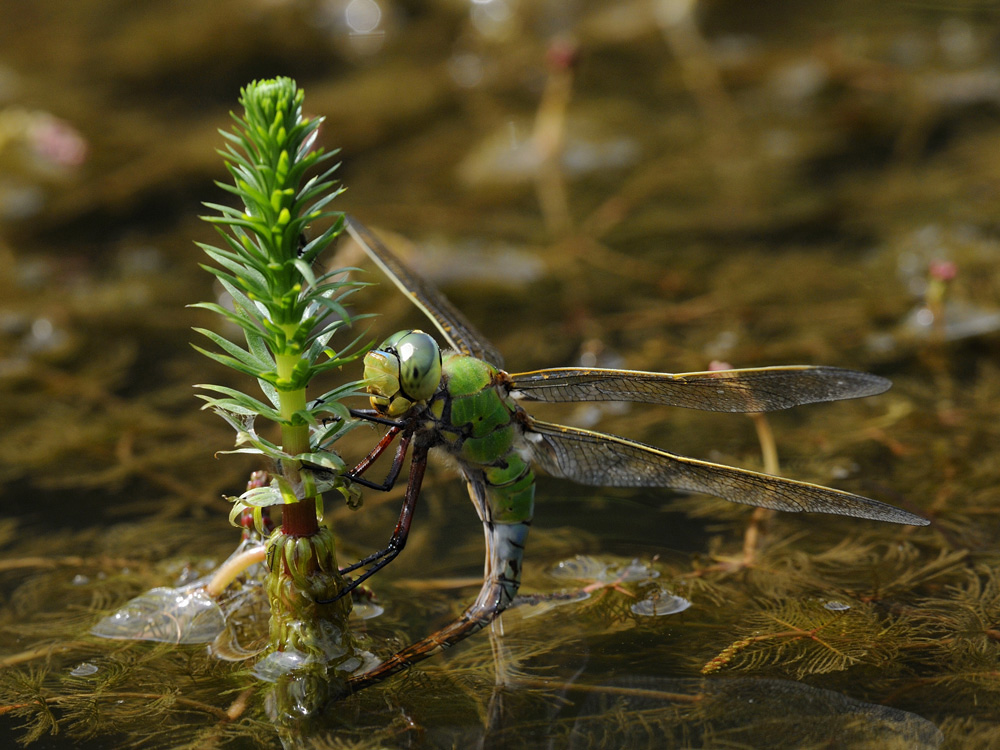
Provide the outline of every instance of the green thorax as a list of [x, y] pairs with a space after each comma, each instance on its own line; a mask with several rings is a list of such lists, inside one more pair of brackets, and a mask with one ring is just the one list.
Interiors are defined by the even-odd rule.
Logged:
[[514, 523], [530, 519], [533, 511], [534, 475], [530, 466], [517, 451], [519, 428], [516, 417], [520, 409], [509, 395], [498, 370], [490, 364], [470, 356], [450, 353], [444, 355], [441, 387], [428, 404], [429, 428], [437, 433], [437, 445], [452, 455], [470, 471], [482, 471], [493, 522]]
[[513, 447], [516, 430], [513, 420], [518, 408], [499, 381], [499, 371], [484, 361], [468, 356], [450, 353], [443, 358], [441, 386], [428, 405], [434, 428], [439, 432], [442, 447], [464, 462], [481, 467], [492, 466], [503, 460]]

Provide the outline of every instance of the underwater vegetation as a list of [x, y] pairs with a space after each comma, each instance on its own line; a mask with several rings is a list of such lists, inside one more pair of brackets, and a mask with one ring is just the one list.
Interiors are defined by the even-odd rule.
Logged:
[[[457, 741], [536, 729], [539, 746], [561, 735], [572, 747], [598, 745], [624, 732], [633, 747], [655, 747], [658, 737], [709, 747], [725, 738], [752, 746], [779, 731], [788, 741], [775, 747], [821, 746], [825, 732], [845, 733], [845, 746], [941, 747], [939, 728], [913, 711], [929, 699], [965, 718], [954, 724], [987, 747], [996, 732], [988, 697], [996, 694], [995, 636], [987, 625], [996, 619], [1000, 585], [992, 570], [963, 577], [961, 555], [920, 566], [918, 550], [904, 543], [896, 556], [871, 539], [841, 545], [813, 567], [788, 565], [774, 576], [766, 554], [745, 573], [768, 571], [766, 586], [657, 563], [624, 573], [626, 563], [610, 563], [616, 583], [566, 588], [568, 564], [576, 576], [609, 569], [592, 558], [569, 559], [546, 577], [538, 571], [529, 577], [532, 592], [550, 592], [543, 605], [528, 601], [507, 613], [499, 657], [485, 638], [473, 639], [444, 666], [435, 664], [342, 701], [324, 717], [330, 740], [306, 747], [365, 747], [372, 742]], [[96, 601], [112, 605], [123, 583], [119, 575], [99, 576], [102, 561], [96, 558], [73, 564], [94, 574], [93, 580], [69, 582], [54, 575], [34, 576], [34, 586], [20, 588], [17, 603], [26, 608], [50, 601], [47, 633], [41, 616], [19, 629], [5, 622], [5, 632], [33, 634], [34, 648], [3, 659], [3, 712], [21, 725], [24, 742], [57, 730], [78, 737], [119, 735], [123, 747], [271, 746], [275, 730], [255, 699], [257, 690], [241, 662], [223, 661], [202, 647], [95, 640], [81, 635]], [[843, 578], [871, 577], [884, 557], [898, 570], [917, 567], [916, 573], [890, 595], [833, 585], [823, 579], [824, 566], [835, 565]], [[654, 583], [690, 598], [691, 608], [654, 617], [636, 607]], [[633, 677], [606, 679], [607, 650], [623, 639], [633, 653]], [[264, 587], [257, 581], [257, 613], [229, 611], [232, 622], [266, 640], [266, 619], [259, 616]], [[866, 675], [867, 693], [849, 698], [835, 688], [849, 675]], [[667, 663], [675, 673], [704, 673], [707, 677], [667, 678], [646, 670]], [[450, 729], [432, 719], [444, 710], [455, 724]], [[131, 584], [141, 588], [143, 575], [132, 573]], [[499, 669], [503, 687], [496, 686], [494, 669]]]

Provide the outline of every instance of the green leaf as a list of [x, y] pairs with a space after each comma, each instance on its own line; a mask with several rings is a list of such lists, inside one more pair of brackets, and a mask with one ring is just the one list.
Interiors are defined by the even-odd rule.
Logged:
[[332, 269], [317, 278], [316, 287], [312, 292], [323, 296], [330, 297], [339, 292], [343, 296], [349, 296], [356, 291], [373, 285], [373, 282], [365, 282], [351, 278], [349, 274], [361, 270], [348, 267]]
[[[240, 290], [246, 294], [256, 298], [267, 299], [270, 295], [270, 291], [266, 285], [260, 284], [265, 281], [253, 272], [240, 276], [235, 276], [228, 271], [204, 264], [200, 264], [202, 268], [215, 276], [230, 287]], [[240, 269], [246, 271], [250, 269]]]
[[258, 263], [256, 257], [248, 257], [246, 253], [231, 252], [215, 247], [198, 243], [205, 253], [212, 259], [230, 271], [236, 277], [248, 277], [255, 286], [261, 289], [267, 289], [268, 285], [263, 271], [264, 267]]
[[311, 287], [315, 285], [316, 281], [312, 270], [309, 264], [297, 258], [293, 262], [294, 266], [301, 276], [306, 287]]
[[312, 402], [311, 408], [315, 414], [324, 414], [324, 409], [329, 413], [348, 418], [347, 410], [340, 402], [344, 398], [365, 397], [371, 395], [364, 390], [367, 381], [361, 380], [356, 380], [338, 386], [328, 391]]
[[[223, 407], [230, 411], [236, 406], [244, 410], [243, 414], [252, 414], [266, 418], [274, 422], [279, 422], [282, 418], [278, 410], [242, 392], [223, 386], [207, 384], [200, 384], [195, 387], [227, 395], [230, 399], [217, 399], [210, 402], [213, 407]], [[209, 398], [203, 396], [207, 402]]]
[[342, 192], [343, 188], [329, 192], [338, 183], [334, 181], [324, 181], [310, 180], [297, 196], [293, 205], [297, 213], [308, 218], [311, 222], [325, 216], [332, 218], [338, 212], [324, 213], [323, 209]]
[[244, 259], [266, 276], [267, 262], [267, 255], [246, 232], [238, 228], [234, 228], [231, 233], [226, 231], [222, 226], [214, 225], [215, 229], [225, 240], [239, 258]]
[[312, 362], [317, 362], [324, 352], [330, 339], [336, 332], [344, 327], [342, 321], [336, 320], [326, 326], [316, 329], [305, 338], [303, 344], [308, 350], [307, 358]]
[[[332, 368], [341, 366], [357, 359], [365, 354], [374, 347], [374, 341], [368, 341], [363, 345], [359, 345], [360, 341], [368, 336], [368, 331], [361, 334], [345, 347], [339, 351], [335, 351], [327, 347], [321, 339], [317, 339], [310, 348], [310, 361], [314, 363], [314, 367], [321, 368], [319, 372], [327, 371]], [[319, 360], [322, 355], [326, 356], [327, 360]]]
[[201, 328], [194, 328], [193, 330], [207, 337], [222, 349], [248, 366], [264, 370], [273, 367], [273, 361], [269, 361], [258, 357], [254, 354], [244, 349], [213, 331]]
[[[307, 263], [313, 263], [320, 253], [324, 250], [342, 233], [343, 227], [343, 214], [341, 214], [338, 222], [310, 241], [307, 244], [302, 250], [301, 257]], [[327, 276], [336, 272], [332, 271], [316, 279], [319, 284]], [[338, 269], [337, 273], [346, 269]]]
[[332, 300], [341, 303], [366, 285], [358, 284], [352, 281], [345, 281], [344, 279], [332, 278], [328, 275], [323, 281], [318, 280], [315, 286], [301, 297], [308, 302], [318, 302], [324, 300]]
[[351, 317], [345, 308], [336, 300], [322, 296], [318, 296], [310, 300], [311, 303], [323, 308], [339, 318], [344, 325], [349, 325], [351, 321]]
[[207, 309], [217, 313], [234, 324], [247, 331], [251, 331], [263, 335], [263, 332], [256, 326], [264, 325], [266, 321], [258, 321], [242, 316], [236, 312], [227, 309], [215, 303], [193, 303], [188, 307]]
[[209, 351], [192, 344], [193, 348], [209, 358], [235, 370], [259, 379], [261, 378], [273, 382], [276, 378], [276, 373], [261, 372], [255, 368], [245, 365], [241, 362], [233, 357]]
[[[276, 369], [273, 354], [268, 345], [268, 339], [257, 329], [244, 329], [245, 336], [249, 351], [258, 357], [267, 359], [270, 364], [272, 371]], [[261, 390], [275, 408], [280, 408], [280, 398], [278, 390], [268, 380], [258, 379]]]
[[327, 448], [361, 423], [357, 420], [352, 420], [349, 422], [331, 422], [324, 427], [314, 432], [311, 436], [311, 444], [319, 448]]
[[316, 363], [312, 365], [315, 374], [318, 375], [341, 367], [357, 358], [363, 352], [359, 352], [345, 357], [338, 356], [334, 356], [327, 360]]
[[268, 507], [285, 504], [285, 500], [277, 487], [270, 486], [249, 489], [238, 497], [238, 502], [249, 507]]
[[[237, 449], [230, 451], [220, 451], [220, 453], [247, 453], [268, 456], [277, 461], [293, 458], [275, 444], [260, 437], [254, 430], [251, 417], [235, 415], [224, 410], [215, 410], [237, 433], [236, 443]], [[206, 400], [211, 398], [200, 394], [199, 398]], [[241, 447], [247, 445], [253, 446], [251, 448]]]
[[[310, 186], [300, 194], [299, 199], [305, 207], [311, 200], [316, 199], [311, 204], [304, 208], [304, 213], [311, 216], [323, 211], [329, 204], [345, 191], [345, 188], [341, 187], [317, 199], [323, 192], [337, 183], [333, 181], [323, 181]], [[340, 216], [339, 225], [342, 229], [343, 219], [343, 212], [332, 212], [324, 215], [329, 217]]]
[[251, 415], [260, 416], [259, 412], [255, 409], [250, 408], [243, 405], [233, 399], [221, 399], [203, 396], [207, 404], [217, 413], [225, 412], [238, 417]]
[[303, 359], [296, 363], [289, 378], [289, 382], [281, 386], [279, 390], [289, 391], [302, 390], [306, 389], [309, 382], [316, 373], [312, 365], [307, 360]]
[[347, 467], [344, 461], [338, 454], [327, 451], [318, 451], [320, 452], [304, 453], [296, 457], [305, 464], [309, 465], [309, 468], [319, 467], [335, 471], [341, 472]]
[[261, 306], [249, 298], [244, 292], [224, 278], [218, 277], [220, 282], [224, 289], [228, 292], [234, 303], [234, 312], [249, 320], [260, 320], [262, 311]]
[[236, 277], [227, 271], [203, 264], [202, 268], [216, 277], [220, 283], [233, 299], [233, 313], [242, 314], [240, 308], [251, 313], [251, 315], [241, 315], [245, 318], [258, 318], [257, 314], [260, 309], [258, 305], [254, 304], [251, 298], [267, 301], [271, 293], [267, 286], [258, 285], [256, 280], [252, 276]]

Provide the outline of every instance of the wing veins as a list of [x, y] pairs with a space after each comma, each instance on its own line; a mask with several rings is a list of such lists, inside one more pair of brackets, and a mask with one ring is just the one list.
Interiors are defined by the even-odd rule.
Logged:
[[882, 393], [890, 387], [890, 381], [867, 373], [826, 366], [791, 365], [786, 366], [672, 374], [637, 371], [581, 368], [555, 368], [511, 375], [511, 388], [520, 399], [549, 402], [574, 401], [625, 401], [662, 404], [720, 412], [762, 412], [784, 409], [803, 404], [863, 397]]
[[734, 502], [790, 512], [821, 512], [903, 524], [927, 525], [927, 520], [891, 505], [843, 491], [808, 483], [675, 455], [641, 443], [612, 435], [532, 420], [524, 436], [533, 458], [548, 473], [586, 484], [601, 486], [632, 486], [663, 487], [708, 494]]
[[502, 368], [504, 359], [495, 348], [440, 291], [413, 271], [381, 242], [373, 232], [352, 216], [345, 215], [345, 224], [348, 232], [395, 285], [431, 320], [450, 346], [462, 353], [479, 358]]

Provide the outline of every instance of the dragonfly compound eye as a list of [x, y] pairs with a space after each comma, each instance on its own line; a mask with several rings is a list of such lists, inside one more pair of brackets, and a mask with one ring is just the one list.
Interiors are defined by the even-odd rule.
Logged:
[[378, 348], [378, 350], [395, 353], [399, 342], [403, 338], [414, 332], [413, 330], [402, 330], [393, 334], [384, 340]]
[[431, 336], [419, 330], [413, 330], [395, 340], [393, 347], [399, 360], [401, 390], [406, 397], [414, 401], [426, 401], [432, 397], [440, 384], [442, 372], [442, 360], [439, 346]]

